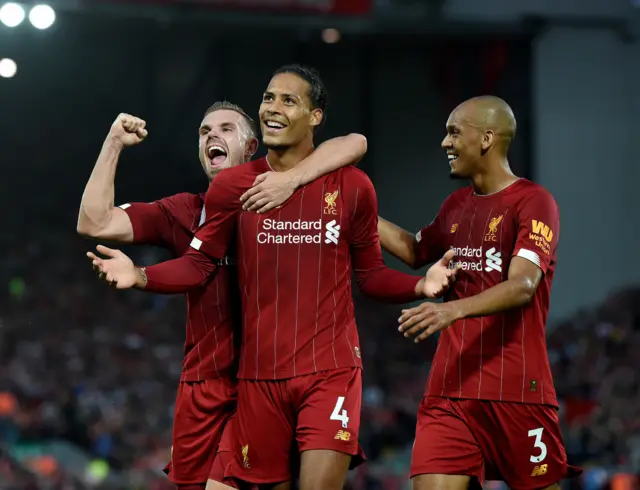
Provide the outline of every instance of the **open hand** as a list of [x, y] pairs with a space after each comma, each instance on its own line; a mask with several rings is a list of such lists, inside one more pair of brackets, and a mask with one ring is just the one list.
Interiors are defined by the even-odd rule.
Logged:
[[254, 211], [258, 213], [263, 213], [281, 205], [292, 196], [298, 185], [297, 181], [289, 171], [285, 172], [276, 172], [270, 171], [257, 176], [252, 187], [243, 194], [240, 199], [243, 203], [243, 209], [249, 211]]
[[92, 261], [93, 267], [98, 275], [99, 279], [105, 281], [111, 286], [117, 289], [128, 289], [137, 285], [140, 279], [139, 274], [139, 269], [136, 268], [130, 258], [121, 251], [115, 249], [111, 249], [102, 245], [97, 245], [97, 252], [108, 258], [102, 258], [91, 252], [87, 252], [87, 257]]
[[455, 268], [450, 268], [450, 264], [455, 255], [454, 250], [448, 250], [439, 261], [435, 263], [429, 268], [421, 285], [422, 287], [421, 291], [424, 296], [428, 298], [439, 298], [448, 291], [455, 281], [459, 270], [459, 265]]

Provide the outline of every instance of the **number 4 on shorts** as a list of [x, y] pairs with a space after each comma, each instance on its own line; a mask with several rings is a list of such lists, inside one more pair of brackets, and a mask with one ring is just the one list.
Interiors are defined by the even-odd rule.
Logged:
[[341, 422], [343, 428], [347, 428], [349, 419], [346, 409], [342, 409], [343, 404], [346, 398], [341, 396], [337, 398], [336, 404], [330, 417], [330, 420], [336, 420]]
[[535, 463], [540, 463], [546, 458], [547, 454], [547, 448], [546, 444], [542, 440], [542, 436], [544, 428], [540, 427], [540, 428], [533, 429], [528, 431], [528, 437], [535, 437], [534, 443], [534, 447], [540, 450], [540, 452], [537, 456], [533, 455], [530, 456], [530, 462]]

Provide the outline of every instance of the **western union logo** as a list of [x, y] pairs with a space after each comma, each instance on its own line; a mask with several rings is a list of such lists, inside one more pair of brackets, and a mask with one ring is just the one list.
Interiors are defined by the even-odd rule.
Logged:
[[533, 470], [531, 474], [532, 477], [545, 475], [547, 472], [547, 464], [544, 464], [540, 465], [536, 465]]
[[333, 439], [345, 441], [346, 442], [350, 441], [350, 433], [347, 431], [342, 430], [338, 430], [338, 431]]
[[537, 234], [545, 238], [546, 241], [550, 243], [553, 237], [553, 232], [547, 225], [540, 221], [532, 220], [532, 229], [533, 233]]

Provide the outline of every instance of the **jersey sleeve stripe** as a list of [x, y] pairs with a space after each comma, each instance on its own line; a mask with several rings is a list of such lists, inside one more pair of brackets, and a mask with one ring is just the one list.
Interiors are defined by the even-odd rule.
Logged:
[[538, 254], [532, 251], [525, 249], [520, 249], [516, 255], [519, 257], [525, 258], [533, 263], [537, 266], [541, 268], [542, 268], [540, 258]]
[[202, 241], [199, 239], [195, 237], [191, 240], [190, 246], [196, 250], [200, 250], [200, 249], [202, 245]]
[[118, 207], [124, 210], [125, 210], [130, 207], [131, 207], [131, 204], [130, 203], [127, 203], [123, 204], [119, 206]]

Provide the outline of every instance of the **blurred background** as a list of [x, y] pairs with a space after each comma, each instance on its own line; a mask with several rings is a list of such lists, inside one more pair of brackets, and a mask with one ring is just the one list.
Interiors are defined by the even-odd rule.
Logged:
[[[82, 191], [110, 125], [120, 111], [146, 118], [150, 135], [144, 145], [125, 151], [117, 180], [117, 202], [151, 200], [182, 191], [202, 192], [207, 186], [197, 158], [197, 130], [204, 110], [216, 100], [231, 99], [254, 117], [271, 72], [284, 63], [301, 62], [320, 69], [330, 93], [330, 108], [321, 139], [357, 131], [368, 136], [369, 152], [360, 164], [377, 186], [381, 215], [412, 231], [429, 222], [457, 183], [449, 181], [446, 155], [440, 148], [449, 111], [469, 96], [490, 93], [503, 97], [513, 106], [520, 128], [509, 159], [518, 174], [540, 182], [554, 194], [562, 214], [562, 235], [548, 331], [549, 353], [561, 402], [561, 415], [570, 461], [587, 469], [582, 478], [566, 486], [588, 490], [637, 490], [640, 467], [640, 233], [636, 196], [640, 165], [636, 148], [640, 131], [640, 4], [634, 0], [52, 0], [49, 8], [26, 2], [0, 7], [0, 201], [3, 211], [0, 256], [0, 489], [170, 489], [161, 471], [169, 455], [173, 404], [179, 376], [184, 336], [184, 298], [115, 292], [96, 281], [83, 253], [93, 245], [75, 234], [75, 225]], [[436, 342], [418, 347], [400, 337], [395, 329], [398, 307], [373, 303], [355, 292], [365, 365], [362, 440], [371, 462], [349, 476], [350, 490], [406, 490], [416, 412]], [[129, 249], [138, 263], [150, 264], [167, 258], [159, 249]]]

